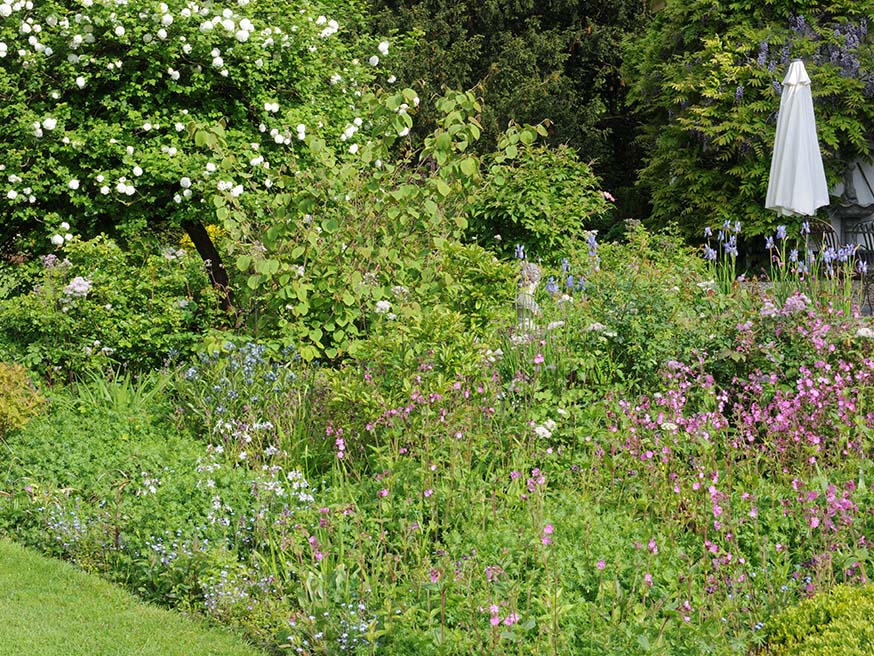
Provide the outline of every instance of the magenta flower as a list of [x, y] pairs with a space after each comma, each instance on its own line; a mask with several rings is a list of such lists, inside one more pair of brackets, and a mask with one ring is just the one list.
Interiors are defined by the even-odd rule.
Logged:
[[645, 584], [651, 587], [653, 586], [653, 582], [652, 575], [648, 572], [644, 574], [644, 580]]
[[429, 497], [431, 497], [433, 494], [433, 489], [429, 489], [431, 488], [424, 490], [423, 494], [426, 498]]
[[490, 624], [493, 626], [497, 626], [500, 624], [501, 620], [499, 616], [499, 612], [500, 610], [498, 604], [493, 604], [489, 606], [490, 618]]
[[519, 621], [519, 616], [515, 613], [511, 613], [503, 621], [505, 625], [510, 626], [514, 624]]
[[596, 564], [597, 569], [600, 570], [604, 570], [606, 566], [606, 564], [605, 560], [601, 559]]
[[388, 489], [383, 489], [379, 491], [378, 490], [377, 496], [381, 498], [387, 497], [389, 493]]
[[554, 528], [552, 524], [548, 524], [543, 528], [543, 533], [549, 535], [553, 534], [554, 530]]
[[533, 360], [534, 364], [542, 364], [545, 360], [544, 356], [540, 353], [537, 353]]

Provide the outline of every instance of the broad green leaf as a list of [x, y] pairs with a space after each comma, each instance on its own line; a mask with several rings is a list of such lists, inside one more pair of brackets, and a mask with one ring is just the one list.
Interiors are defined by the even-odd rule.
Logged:
[[239, 255], [236, 260], [236, 267], [238, 271], [243, 272], [249, 269], [251, 265], [252, 260], [250, 256], [246, 255]]

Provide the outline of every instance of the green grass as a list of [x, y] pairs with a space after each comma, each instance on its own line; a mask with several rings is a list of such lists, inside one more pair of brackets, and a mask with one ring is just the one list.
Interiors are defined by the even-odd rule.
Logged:
[[256, 656], [262, 653], [232, 634], [179, 614], [142, 603], [109, 583], [87, 574], [66, 563], [45, 558], [5, 540], [0, 540], [0, 656], [208, 656]]

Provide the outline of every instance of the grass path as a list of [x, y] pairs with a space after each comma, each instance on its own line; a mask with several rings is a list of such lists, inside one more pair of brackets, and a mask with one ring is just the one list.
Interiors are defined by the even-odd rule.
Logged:
[[46, 558], [6, 540], [0, 540], [0, 656], [264, 656], [259, 651], [227, 632], [174, 612], [141, 603], [124, 591], [67, 563]]

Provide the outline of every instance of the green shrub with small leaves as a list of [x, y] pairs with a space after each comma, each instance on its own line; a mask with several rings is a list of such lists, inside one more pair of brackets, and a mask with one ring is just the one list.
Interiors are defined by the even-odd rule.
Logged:
[[842, 585], [836, 587], [827, 594], [818, 595], [780, 613], [766, 624], [767, 648], [762, 653], [774, 656], [867, 656], [874, 652], [874, 584], [861, 587]]
[[22, 427], [35, 415], [39, 412], [44, 400], [34, 385], [25, 369], [20, 365], [0, 362], [0, 438], [8, 432]]
[[162, 365], [167, 360], [191, 351], [204, 330], [219, 323], [216, 297], [201, 262], [183, 250], [175, 248], [158, 249], [151, 244], [142, 244], [140, 252], [122, 250], [111, 238], [99, 237], [88, 241], [72, 240], [59, 253], [41, 257], [42, 270], [30, 292], [0, 301], [0, 352], [6, 358], [20, 362], [51, 379], [67, 380], [86, 372], [119, 365], [138, 372]]
[[511, 255], [516, 244], [522, 244], [531, 252], [552, 260], [571, 240], [581, 238], [586, 228], [592, 228], [608, 211], [608, 203], [590, 166], [580, 160], [577, 153], [569, 147], [550, 148], [533, 145], [538, 134], [532, 128], [522, 129], [511, 126], [499, 140], [497, 153], [493, 155], [482, 185], [477, 189], [471, 212], [469, 234], [479, 242], [505, 255]]

